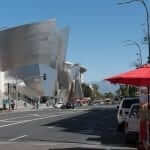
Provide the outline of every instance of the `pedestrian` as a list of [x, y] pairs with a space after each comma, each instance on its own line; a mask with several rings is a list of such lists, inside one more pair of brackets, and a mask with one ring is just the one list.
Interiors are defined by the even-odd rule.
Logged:
[[27, 105], [25, 101], [24, 103], [24, 107], [27, 107]]
[[13, 111], [15, 107], [15, 103], [14, 100], [11, 100], [11, 107]]
[[37, 104], [37, 109], [39, 109], [39, 103], [37, 99], [36, 106]]
[[49, 100], [47, 100], [46, 105], [48, 108], [49, 104]]
[[35, 101], [34, 100], [32, 101], [33, 109], [35, 109]]

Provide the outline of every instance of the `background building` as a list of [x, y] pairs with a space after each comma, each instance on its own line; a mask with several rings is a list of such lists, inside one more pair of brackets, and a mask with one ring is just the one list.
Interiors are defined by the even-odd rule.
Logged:
[[79, 99], [77, 98], [82, 98], [83, 96], [82, 88], [81, 87], [82, 79], [82, 75], [85, 71], [86, 73], [86, 68], [85, 68], [82, 66], [78, 64], [73, 64], [72, 62], [66, 61], [64, 64], [64, 69], [61, 74], [58, 75], [60, 75], [59, 82], [60, 85], [58, 91], [59, 91], [58, 94], [58, 98], [59, 96], [62, 100], [63, 98], [63, 102], [66, 103], [69, 101], [72, 101], [74, 98]]
[[[50, 20], [41, 22], [38, 23], [28, 24], [0, 31], [0, 71], [1, 69], [0, 77], [1, 75], [0, 82], [1, 86], [0, 91], [1, 97], [8, 95], [9, 92], [11, 98], [12, 96], [12, 92], [8, 91], [8, 87], [7, 84], [14, 85], [18, 92], [29, 97], [35, 97], [37, 98], [43, 96], [48, 96], [50, 97], [55, 96], [55, 92], [57, 87], [58, 82], [58, 75], [63, 69], [65, 59], [67, 51], [68, 40], [69, 32], [69, 28], [67, 27], [59, 30], [56, 26], [56, 20]], [[46, 74], [46, 80], [43, 80], [43, 75]]]

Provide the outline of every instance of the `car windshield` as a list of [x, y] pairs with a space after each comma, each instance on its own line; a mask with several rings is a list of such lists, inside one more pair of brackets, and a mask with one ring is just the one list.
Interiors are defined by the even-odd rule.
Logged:
[[139, 103], [139, 99], [130, 99], [132, 100], [126, 99], [128, 100], [124, 100], [122, 106], [122, 108], [129, 108], [133, 105], [131, 104]]

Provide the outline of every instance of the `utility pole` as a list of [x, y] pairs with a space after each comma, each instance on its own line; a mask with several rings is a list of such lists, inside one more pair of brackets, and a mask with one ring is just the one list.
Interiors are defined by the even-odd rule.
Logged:
[[134, 2], [138, 2], [142, 4], [144, 6], [146, 14], [146, 19], [147, 29], [147, 33], [148, 47], [148, 59], [147, 63], [150, 64], [150, 32], [149, 19], [149, 12], [148, 7], [144, 0], [128, 0], [130, 1], [122, 2], [118, 3], [118, 5], [130, 4]]
[[126, 42], [125, 46], [130, 46], [135, 45], [137, 47], [138, 51], [139, 52], [135, 54], [137, 54], [138, 57], [139, 55], [139, 64], [137, 65], [141, 66], [143, 64], [142, 55], [142, 49], [140, 45], [137, 41], [129, 40], [124, 41]]

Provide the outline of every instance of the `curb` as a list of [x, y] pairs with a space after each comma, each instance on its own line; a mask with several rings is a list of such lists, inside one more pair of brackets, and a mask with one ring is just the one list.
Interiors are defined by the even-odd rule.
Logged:
[[47, 109], [51, 109], [52, 110], [54, 108], [46, 108], [34, 109], [30, 108], [32, 109], [24, 110], [10, 110], [0, 111], [0, 115], [10, 113], [14, 113], [25, 112], [32, 111], [30, 112], [39, 111], [46, 110]]

